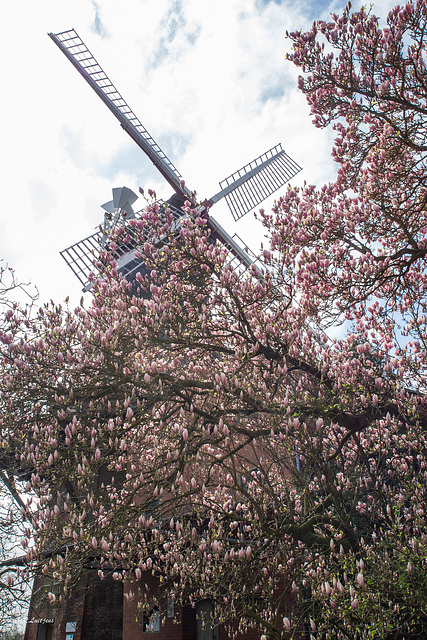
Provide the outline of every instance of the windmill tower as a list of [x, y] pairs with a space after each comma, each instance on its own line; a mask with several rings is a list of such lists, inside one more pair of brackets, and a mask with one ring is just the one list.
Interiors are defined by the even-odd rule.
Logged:
[[[253, 265], [256, 258], [248, 253], [240, 239], [227, 233], [210, 213], [211, 208], [224, 197], [235, 221], [256, 207], [291, 179], [301, 169], [278, 144], [222, 181], [218, 192], [198, 205], [199, 212], [205, 217], [212, 237], [227, 248], [231, 262], [243, 269]], [[25, 640], [87, 640], [118, 640], [122, 637], [143, 640], [144, 633], [160, 631], [156, 638], [161, 638], [158, 613], [144, 619], [135, 627], [135, 613], [127, 610], [117, 583], [103, 583], [102, 592], [89, 591], [81, 603], [67, 603], [56, 621], [49, 620], [33, 626], [28, 625]], [[180, 173], [141, 123], [74, 29], [56, 34], [50, 33], [50, 37], [118, 120], [122, 127], [153, 163], [175, 193], [167, 202], [179, 227], [184, 202], [193, 198]], [[61, 254], [82, 284], [84, 290], [90, 290], [94, 264], [113, 227], [139, 215], [133, 208], [138, 197], [129, 187], [113, 188], [113, 199], [101, 206], [105, 211], [102, 229], [65, 249]], [[218, 630], [199, 628], [194, 612], [182, 611], [181, 625], [172, 625], [173, 607], [171, 613], [168, 602], [166, 624], [163, 630], [168, 638], [192, 640], [215, 640]], [[119, 270], [129, 281], [143, 266], [137, 256], [137, 248], [131, 242], [122, 248], [117, 260]], [[212, 605], [207, 602], [200, 605], [208, 610]]]

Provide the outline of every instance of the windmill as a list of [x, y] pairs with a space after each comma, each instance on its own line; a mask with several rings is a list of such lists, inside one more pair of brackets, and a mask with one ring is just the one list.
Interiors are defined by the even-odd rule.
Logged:
[[[157, 624], [157, 618], [144, 619], [140, 632], [133, 626], [135, 615], [123, 595], [123, 584], [112, 579], [95, 582], [92, 590], [86, 588], [85, 576], [77, 586], [77, 597], [67, 598], [62, 609], [58, 610], [55, 622], [38, 616], [38, 625], [28, 624], [26, 635], [27, 640], [43, 640], [54, 637], [81, 638], [103, 639], [108, 638], [143, 637], [137, 634], [147, 631], [147, 624]], [[255, 263], [237, 236], [231, 237], [210, 214], [211, 207], [224, 198], [236, 221], [256, 207], [294, 176], [301, 169], [278, 144], [222, 181], [218, 192], [197, 206], [200, 214], [204, 216], [212, 237], [226, 247], [234, 264], [243, 269]], [[119, 121], [122, 127], [149, 158], [175, 192], [165, 205], [172, 210], [177, 230], [184, 215], [182, 208], [185, 201], [193, 199], [193, 192], [188, 188], [179, 172], [141, 123], [75, 31], [69, 30], [57, 34], [49, 33], [51, 38]], [[60, 252], [86, 290], [91, 289], [91, 276], [95, 270], [94, 264], [103, 247], [107, 246], [111, 231], [117, 226], [141, 215], [134, 207], [138, 197], [130, 188], [113, 188], [112, 200], [102, 205], [104, 212], [104, 222], [102, 229]], [[118, 269], [128, 280], [143, 267], [130, 232], [129, 240], [123, 241], [115, 254]], [[214, 631], [196, 627], [194, 610], [190, 607], [182, 610], [182, 620], [189, 620], [189, 629], [175, 625], [169, 634], [175, 638], [214, 638]], [[43, 601], [38, 594], [37, 589], [42, 593], [48, 585], [43, 575], [36, 577], [37, 587], [33, 591], [33, 603], [43, 611]], [[173, 618], [173, 601], [171, 601], [172, 615], [169, 616], [169, 600], [167, 616]], [[196, 606], [207, 604], [204, 600]]]
[[[220, 190], [199, 206], [200, 213], [205, 216], [213, 238], [224, 244], [230, 253], [230, 259], [246, 267], [254, 263], [254, 257], [250, 256], [239, 238], [228, 234], [210, 213], [210, 208], [224, 197], [235, 221], [256, 207], [286, 183], [301, 169], [278, 144], [220, 182]], [[154, 140], [128, 105], [74, 29], [55, 34], [49, 33], [51, 38], [119, 121], [123, 128], [149, 158], [174, 191], [174, 195], [168, 201], [167, 205], [171, 210], [178, 224], [183, 214], [181, 208], [185, 200], [192, 200], [192, 192], [186, 186], [180, 173]], [[93, 264], [110, 231], [119, 220], [126, 220], [139, 215], [131, 209], [138, 196], [124, 186], [113, 190], [113, 200], [101, 206], [105, 212], [103, 229], [61, 251], [62, 256], [83, 285], [84, 290], [91, 289], [90, 276], [94, 269]], [[119, 269], [125, 277], [131, 277], [133, 272], [138, 268], [139, 262], [135, 255], [136, 247], [131, 243], [121, 251], [117, 261]]]

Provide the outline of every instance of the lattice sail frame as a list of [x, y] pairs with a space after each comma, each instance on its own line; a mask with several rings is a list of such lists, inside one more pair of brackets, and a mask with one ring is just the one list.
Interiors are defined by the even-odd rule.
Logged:
[[[93, 277], [98, 271], [96, 264], [100, 257], [101, 251], [108, 248], [108, 240], [104, 231], [101, 227], [99, 230], [82, 240], [61, 251], [61, 255], [83, 286], [83, 291], [91, 290]], [[140, 261], [136, 256], [138, 248], [132, 238], [134, 230], [123, 221], [123, 224], [127, 230], [130, 237], [129, 242], [123, 242], [115, 249], [114, 254], [118, 271], [126, 278], [130, 278], [142, 266]], [[187, 217], [185, 213], [162, 201], [157, 201], [160, 210], [170, 208], [177, 230], [181, 224], [182, 218]], [[140, 219], [145, 211], [145, 208], [134, 213], [133, 218]], [[114, 228], [108, 229], [108, 235], [113, 232]], [[117, 223], [117, 227], [122, 226]]]
[[111, 81], [74, 29], [56, 34], [50, 33], [48, 34], [83, 77], [115, 116], [125, 130], [148, 156], [175, 191], [184, 197], [191, 197], [191, 192], [183, 186], [183, 178], [179, 172], [142, 124]]
[[235, 221], [238, 220], [261, 203], [285, 184], [300, 171], [301, 167], [286, 154], [280, 143], [220, 182], [221, 191], [209, 200], [213, 204], [224, 196]]

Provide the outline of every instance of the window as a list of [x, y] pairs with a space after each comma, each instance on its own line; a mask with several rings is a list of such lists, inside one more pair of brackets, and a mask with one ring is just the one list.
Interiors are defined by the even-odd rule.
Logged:
[[167, 603], [167, 617], [170, 618], [174, 618], [174, 613], [175, 615], [174, 608], [174, 601], [172, 597], [170, 596], [168, 596]]
[[218, 640], [218, 629], [217, 622], [215, 619], [213, 602], [208, 599], [197, 602], [196, 607], [196, 640]]
[[61, 584], [59, 580], [50, 576], [45, 576], [44, 580], [39, 592], [40, 604], [45, 607], [50, 607], [51, 605], [49, 598], [49, 593], [53, 594], [58, 602], [59, 596], [61, 592]]
[[143, 611], [142, 629], [143, 633], [147, 633], [160, 631], [160, 612], [158, 607], [154, 607], [150, 610]]

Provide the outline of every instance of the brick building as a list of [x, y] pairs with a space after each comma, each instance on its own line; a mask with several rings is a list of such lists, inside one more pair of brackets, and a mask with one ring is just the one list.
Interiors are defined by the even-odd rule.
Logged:
[[[212, 624], [213, 605], [209, 599], [197, 603], [194, 608], [190, 606], [179, 608], [169, 599], [160, 600], [158, 605], [142, 610], [138, 605], [138, 599], [128, 599], [129, 591], [137, 591], [138, 585], [134, 582], [123, 583], [111, 578], [100, 579], [87, 572], [80, 579], [78, 587], [66, 601], [60, 604], [50, 605], [47, 596], [48, 591], [55, 591], [55, 586], [41, 578], [35, 580], [24, 640], [216, 640], [226, 640], [228, 636], [224, 626]], [[155, 596], [157, 591], [155, 580], [151, 575], [142, 575], [141, 583], [147, 583]], [[260, 634], [255, 631], [249, 631], [243, 637], [247, 640], [259, 640]]]

